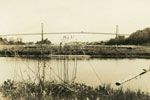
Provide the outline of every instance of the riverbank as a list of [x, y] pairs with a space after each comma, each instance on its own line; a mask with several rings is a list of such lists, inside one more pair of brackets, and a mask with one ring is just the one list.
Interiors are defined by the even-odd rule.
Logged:
[[42, 57], [49, 58], [58, 57], [58, 55], [62, 55], [60, 56], [63, 57], [63, 55], [77, 55], [82, 58], [83, 56], [88, 57], [86, 56], [93, 58], [150, 58], [150, 46], [140, 46], [122, 45], [117, 46], [107, 45], [83, 45], [85, 46], [79, 45], [69, 45], [65, 46], [47, 45], [1, 45], [0, 50], [0, 56], [3, 57], [16, 57], [14, 56], [27, 57], [31, 58], [38, 57]]
[[128, 89], [125, 92], [122, 88], [118, 89], [114, 89], [109, 85], [101, 85], [95, 88], [91, 86], [85, 85], [87, 84], [77, 83], [70, 83], [72, 84], [66, 83], [58, 83], [51, 81], [53, 82], [36, 83], [38, 84], [31, 82], [16, 82], [9, 80], [7, 81], [5, 81], [3, 85], [0, 87], [0, 91], [5, 99], [6, 97], [7, 99], [8, 100], [150, 100], [150, 95], [139, 90], [137, 91], [132, 91]]

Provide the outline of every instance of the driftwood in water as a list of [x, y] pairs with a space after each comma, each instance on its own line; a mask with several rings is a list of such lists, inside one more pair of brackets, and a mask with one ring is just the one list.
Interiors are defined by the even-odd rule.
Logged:
[[127, 79], [120, 81], [116, 82], [116, 84], [117, 86], [122, 85], [122, 84], [134, 79], [140, 76], [145, 74], [150, 71], [150, 67], [149, 69], [143, 69], [142, 72], [135, 75]]

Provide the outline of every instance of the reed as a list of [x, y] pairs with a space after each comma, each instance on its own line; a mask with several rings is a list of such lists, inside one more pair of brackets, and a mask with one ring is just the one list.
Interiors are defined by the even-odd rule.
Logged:
[[115, 89], [111, 88], [111, 86], [107, 84], [101, 86], [101, 85], [95, 88], [91, 86], [85, 85], [87, 84], [77, 83], [73, 83], [69, 84], [59, 83], [52, 81], [45, 81], [44, 84], [44, 88], [43, 86], [42, 88], [40, 83], [24, 82], [16, 82], [9, 80], [8, 80], [4, 82], [0, 89], [4, 97], [8, 99], [9, 100], [150, 100], [150, 95], [147, 93], [145, 93], [140, 90], [136, 91], [132, 91], [129, 89], [128, 88], [125, 92], [122, 88], [118, 89]]

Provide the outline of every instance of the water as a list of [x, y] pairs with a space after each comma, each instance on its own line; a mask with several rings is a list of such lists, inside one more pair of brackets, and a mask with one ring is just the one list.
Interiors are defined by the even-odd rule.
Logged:
[[[77, 75], [76, 82], [86, 83], [88, 85], [97, 86], [101, 84], [101, 83], [98, 78], [99, 77], [102, 82], [105, 83], [110, 83], [113, 88], [117, 88], [119, 87], [115, 86], [115, 82], [136, 74], [142, 71], [142, 69], [147, 68], [150, 66], [150, 59], [87, 59], [78, 60], [77, 61]], [[6, 57], [1, 57], [0, 60], [0, 74], [1, 78], [0, 79], [0, 83], [2, 83], [6, 80], [9, 79], [18, 80], [22, 80], [29, 79], [29, 75], [32, 80], [36, 79], [35, 78], [35, 73], [38, 73], [38, 65], [41, 71], [41, 66], [43, 66], [43, 62], [38, 62], [37, 60], [27, 59], [12, 58]], [[63, 73], [61, 73], [62, 68], [64, 64], [64, 60], [52, 59], [46, 61], [46, 66], [47, 66], [45, 71], [46, 73], [46, 79], [53, 80], [58, 80], [60, 76], [61, 78], [63, 75]], [[128, 88], [135, 90], [141, 89], [141, 90], [146, 92], [150, 92], [150, 84], [149, 86], [150, 80], [150, 74], [148, 73], [138, 78], [128, 82], [121, 86], [125, 89]], [[71, 79], [73, 71], [73, 69], [76, 63], [75, 64], [74, 60], [70, 60], [65, 64], [69, 66], [69, 79]]]

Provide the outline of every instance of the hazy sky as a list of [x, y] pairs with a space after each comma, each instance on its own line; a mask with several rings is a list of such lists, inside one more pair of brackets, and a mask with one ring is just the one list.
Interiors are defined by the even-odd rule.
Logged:
[[[79, 31], [102, 32], [115, 32], [115, 27], [117, 23], [119, 26], [119, 33], [122, 34], [129, 34], [136, 31], [137, 30], [142, 29], [146, 27], [149, 27], [150, 17], [150, 0], [0, 0], [0, 33], [3, 34], [24, 33], [37, 32], [41, 32], [41, 24], [43, 21], [44, 25], [44, 32], [60, 32]], [[104, 36], [99, 35], [99, 36], [88, 36], [85, 38], [91, 40], [104, 39], [109, 37], [111, 36]], [[40, 39], [40, 37], [29, 37], [25, 36], [24, 41], [34, 39], [32, 40]], [[60, 38], [53, 36], [47, 36], [54, 41], [58, 40]], [[79, 37], [84, 40], [83, 37], [85, 36]]]

